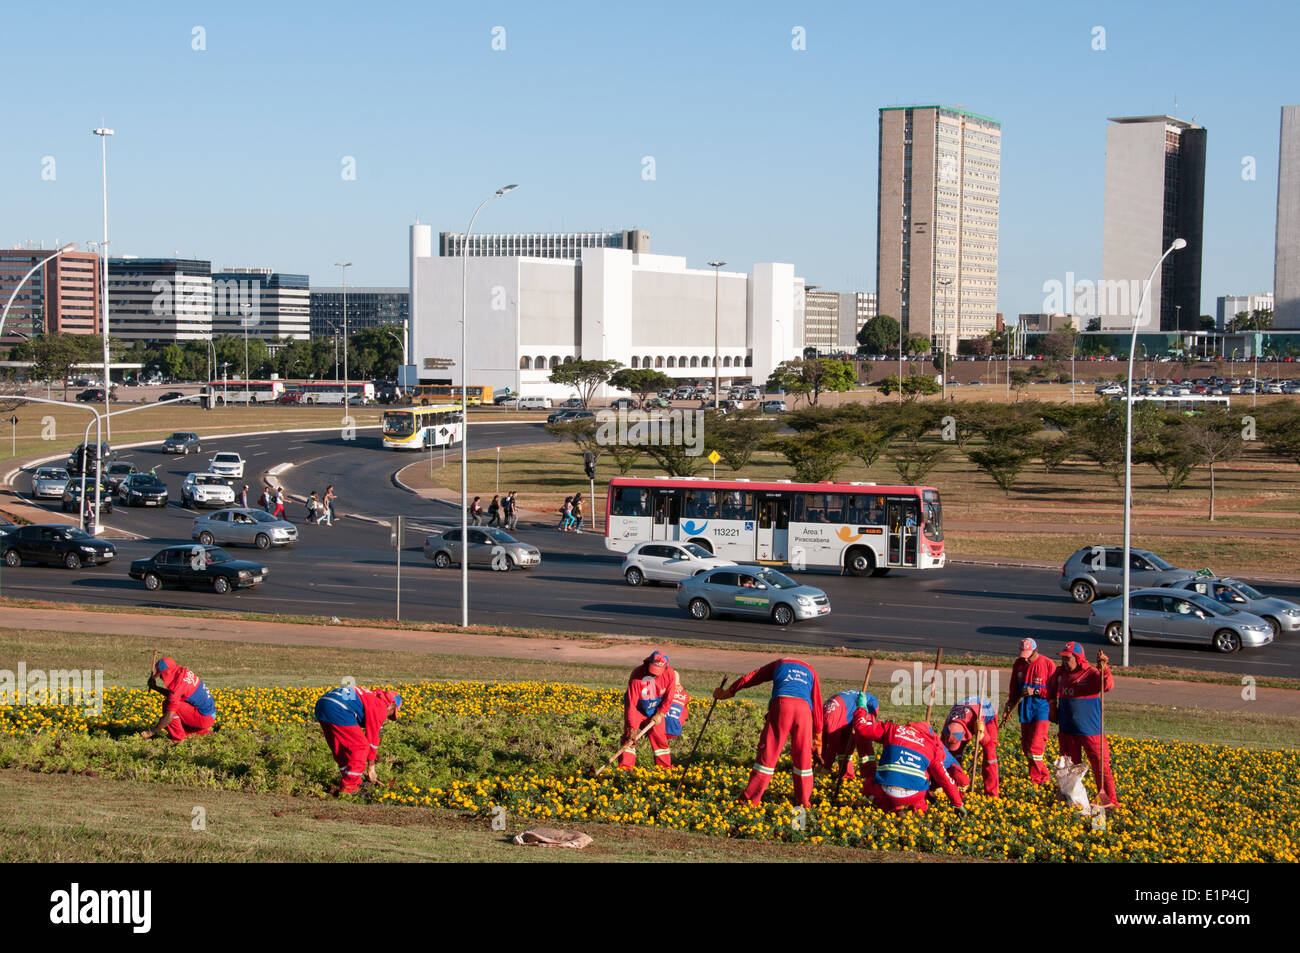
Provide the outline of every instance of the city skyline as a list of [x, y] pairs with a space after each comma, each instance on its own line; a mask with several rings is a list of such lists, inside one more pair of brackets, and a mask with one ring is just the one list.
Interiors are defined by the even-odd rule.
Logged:
[[[881, 106], [944, 102], [998, 118], [1004, 130], [997, 311], [1007, 314], [1043, 311], [1043, 283], [1065, 273], [1101, 278], [1106, 116], [1177, 113], [1213, 131], [1206, 163], [1205, 258], [1200, 312], [1213, 314], [1214, 298], [1235, 289], [1271, 287], [1277, 198], [1278, 108], [1300, 98], [1282, 64], [1295, 11], [1269, 11], [1277, 28], [1257, 37], [1248, 15], [1208, 9], [1186, 19], [1102, 3], [1084, 18], [1062, 11], [1029, 9], [1013, 25], [951, 5], [938, 6], [968, 42], [942, 51], [908, 42], [864, 54], [863, 37], [902, 30], [912, 19], [903, 12], [834, 10], [810, 14], [762, 5], [646, 23], [629, 12], [594, 10], [562, 28], [526, 7], [434, 12], [402, 4], [337, 30], [342, 7], [313, 25], [293, 13], [235, 5], [212, 14], [165, 10], [148, 17], [89, 9], [71, 25], [39, 10], [10, 11], [0, 49], [17, 72], [14, 124], [25, 131], [21, 145], [0, 157], [6, 242], [84, 240], [99, 233], [99, 144], [88, 130], [102, 122], [116, 130], [107, 147], [112, 253], [274, 263], [287, 272], [325, 275], [341, 256], [356, 262], [349, 281], [376, 286], [402, 285], [409, 269], [404, 228], [417, 219], [440, 231], [461, 232], [476, 202], [504, 182], [520, 182], [518, 195], [485, 215], [477, 229], [494, 233], [559, 232], [628, 221], [654, 234], [656, 251], [685, 257], [693, 268], [720, 256], [744, 268], [757, 261], [790, 261], [811, 284], [843, 291], [876, 291], [875, 113]], [[667, 52], [638, 83], [577, 81], [560, 68], [575, 48], [611, 65]], [[107, 81], [61, 86], [25, 78], [74, 68]], [[1214, 48], [1247, 41], [1256, 54], [1245, 64], [1218, 62]], [[1020, 54], [1050, 52], [1054, 69], [1032, 82]], [[1207, 59], [1183, 75], [1149, 68], [1152, 61], [1188, 62]], [[809, 150], [805, 136], [824, 125], [836, 132]], [[468, 71], [476, 80], [464, 95], [448, 83]], [[429, 44], [436, 42], [440, 62], [428, 65]]]

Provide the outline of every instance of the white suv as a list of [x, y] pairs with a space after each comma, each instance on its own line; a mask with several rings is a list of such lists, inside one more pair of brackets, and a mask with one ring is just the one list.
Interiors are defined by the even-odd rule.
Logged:
[[221, 476], [233, 478], [244, 478], [244, 461], [237, 452], [218, 452], [211, 458], [209, 472]]
[[184, 479], [181, 490], [181, 506], [186, 507], [211, 506], [232, 506], [235, 501], [235, 491], [216, 473], [189, 473]]
[[502, 403], [507, 408], [528, 409], [543, 409], [547, 410], [552, 409], [553, 404], [551, 398], [547, 397], [531, 396], [519, 396], [508, 399]]
[[627, 554], [623, 562], [622, 571], [629, 585], [638, 586], [645, 582], [674, 582], [697, 575], [711, 569], [738, 565], [732, 561], [715, 557], [697, 544], [660, 541], [638, 543]]

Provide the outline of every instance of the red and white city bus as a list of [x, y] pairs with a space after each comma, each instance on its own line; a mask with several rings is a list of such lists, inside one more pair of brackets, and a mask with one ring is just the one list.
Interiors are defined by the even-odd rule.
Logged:
[[615, 478], [610, 481], [606, 504], [606, 548], [623, 553], [639, 542], [656, 540], [694, 542], [722, 558], [790, 566], [794, 569], [843, 569], [857, 576], [884, 576], [892, 568], [933, 569], [945, 566], [941, 503], [938, 491], [930, 487], [824, 482], [817, 483], [765, 482], [695, 478]]
[[209, 382], [207, 386], [213, 403], [218, 406], [227, 404], [258, 403], [276, 403], [284, 391], [284, 382], [279, 380], [259, 380], [223, 379]]

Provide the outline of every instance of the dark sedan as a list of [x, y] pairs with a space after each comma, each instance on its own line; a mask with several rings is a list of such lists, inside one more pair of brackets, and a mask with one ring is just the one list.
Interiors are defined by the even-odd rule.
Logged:
[[60, 564], [69, 569], [77, 569], [84, 565], [106, 564], [117, 556], [113, 544], [98, 539], [77, 527], [59, 524], [55, 525], [29, 525], [18, 528], [7, 534], [3, 541], [3, 559], [6, 566], [17, 567], [25, 561], [47, 564]]
[[[82, 481], [79, 477], [68, 480], [61, 498], [61, 508], [63, 512], [80, 512], [82, 508]], [[113, 513], [113, 488], [106, 483], [101, 486], [98, 498], [99, 509], [101, 513]], [[86, 490], [91, 496], [95, 496], [95, 487], [93, 479], [87, 479], [85, 483]]]
[[193, 544], [169, 547], [148, 558], [132, 561], [129, 571], [130, 578], [143, 580], [147, 590], [158, 591], [165, 583], [187, 588], [198, 587], [211, 588], [219, 594], [259, 585], [269, 573], [267, 567], [251, 561], [237, 560], [218, 547]]
[[153, 473], [133, 473], [118, 486], [117, 497], [119, 503], [126, 506], [166, 506], [168, 501], [168, 491], [166, 485]]

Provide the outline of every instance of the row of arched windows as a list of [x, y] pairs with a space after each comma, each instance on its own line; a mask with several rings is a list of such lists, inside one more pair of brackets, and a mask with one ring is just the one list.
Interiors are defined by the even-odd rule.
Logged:
[[526, 370], [535, 369], [539, 370], [554, 369], [563, 364], [572, 363], [575, 359], [571, 356], [564, 357], [552, 356], [548, 359], [545, 355], [540, 355], [535, 358], [524, 357], [520, 359], [520, 370]]
[[[712, 366], [708, 356], [654, 357], [647, 355], [643, 357], [633, 356], [630, 365], [631, 369], [646, 368], [708, 368]], [[561, 365], [574, 362], [573, 356], [561, 357], [540, 355], [535, 358], [521, 357], [519, 366], [521, 370], [538, 370], [555, 369]], [[726, 356], [720, 358], [720, 366], [724, 368], [739, 367], [752, 367], [752, 357]]]

